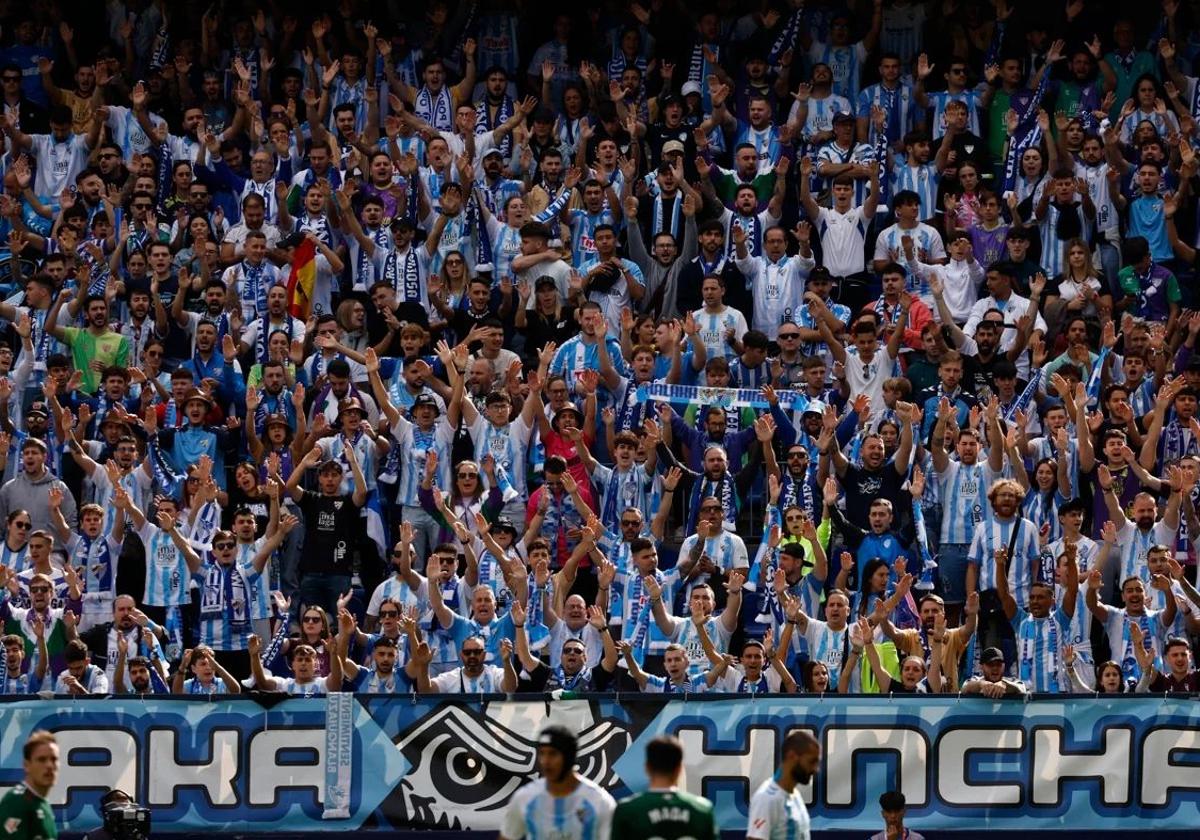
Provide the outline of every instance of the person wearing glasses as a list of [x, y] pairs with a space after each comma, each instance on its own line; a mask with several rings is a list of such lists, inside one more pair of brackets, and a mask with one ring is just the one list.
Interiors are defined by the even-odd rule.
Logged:
[[500, 643], [499, 652], [503, 667], [485, 662], [487, 648], [484, 639], [477, 635], [471, 635], [463, 641], [460, 648], [462, 666], [430, 679], [428, 672], [428, 648], [414, 652], [413, 662], [417, 671], [417, 687], [420, 694], [470, 694], [509, 693], [516, 691], [518, 676], [513, 663], [513, 642], [506, 637]]
[[617, 670], [618, 652], [608, 627], [607, 614], [597, 606], [585, 607], [586, 625], [601, 639], [603, 654], [594, 668], [589, 664], [588, 648], [583, 640], [569, 636], [558, 645], [559, 654], [556, 665], [548, 666], [531, 654], [525, 623], [526, 619], [524, 606], [516, 602], [513, 607], [517, 654], [532, 690], [548, 693], [557, 691], [582, 692], [605, 690]]
[[22, 86], [23, 76], [20, 67], [14, 63], [8, 63], [0, 67], [0, 99], [5, 113], [11, 112], [15, 114], [17, 119], [17, 126], [30, 133], [43, 132], [48, 129], [47, 115], [44, 109], [26, 96]]
[[231, 531], [218, 530], [214, 535], [211, 549], [204, 565], [196, 575], [200, 583], [200, 637], [202, 643], [213, 649], [215, 656], [236, 679], [244, 679], [251, 674], [250, 643], [253, 627], [251, 613], [255, 585], [260, 579], [268, 561], [298, 520], [289, 515], [283, 517], [274, 534], [265, 541], [248, 564], [237, 564], [237, 539]]
[[807, 278], [816, 265], [810, 245], [811, 227], [807, 222], [800, 222], [792, 232], [799, 244], [799, 253], [789, 257], [787, 253], [787, 231], [781, 227], [772, 227], [763, 234], [763, 246], [761, 255], [751, 256], [747, 246], [747, 235], [741, 227], [733, 225], [732, 234], [736, 250], [735, 264], [745, 277], [754, 294], [753, 327], [772, 340], [776, 338], [781, 326], [797, 320]]
[[[946, 85], [945, 91], [926, 92], [927, 79], [937, 65], [929, 63], [928, 56], [922, 53], [918, 58], [913, 97], [922, 108], [932, 109], [931, 127], [933, 140], [938, 141], [947, 131], [947, 119], [946, 114], [949, 103], [953, 101], [962, 103], [967, 113], [967, 128], [974, 134], [978, 134], [980, 127], [978, 112], [980, 107], [986, 108], [995, 90], [989, 85], [986, 94], [968, 87], [968, 67], [963, 59], [952, 56], [943, 75]], [[987, 148], [981, 142], [981, 148]]]
[[[61, 572], [68, 588], [60, 606], [55, 605], [55, 582], [48, 574], [36, 573], [27, 577], [28, 606], [18, 606], [10, 596], [10, 585], [14, 576], [10, 570], [0, 567], [0, 618], [5, 632], [20, 635], [24, 643], [26, 658], [31, 658], [39, 648], [37, 624], [42, 624], [45, 655], [38, 658], [47, 660], [46, 674], [58, 674], [66, 667], [65, 650], [68, 641], [77, 638], [77, 618], [82, 606], [82, 584], [75, 569], [67, 563]], [[45, 555], [47, 565], [52, 536], [44, 532], [34, 532], [30, 541], [45, 541]]]
[[397, 627], [397, 635], [401, 629], [406, 633], [403, 637], [388, 635], [376, 636], [366, 656], [369, 666], [360, 665], [347, 656], [348, 640], [356, 634], [355, 619], [348, 611], [343, 610], [339, 615], [339, 628], [335, 657], [340, 660], [345, 686], [356, 693], [381, 694], [414, 693], [414, 676], [418, 669], [412, 658], [401, 653], [423, 647], [428, 651], [428, 646], [417, 639], [415, 619], [407, 616], [400, 622], [400, 606], [394, 603], [384, 609], [381, 614], [390, 613], [386, 618]]
[[16, 573], [23, 571], [30, 565], [29, 556], [29, 537], [32, 530], [32, 521], [28, 512], [18, 508], [7, 515], [4, 540], [0, 544], [0, 564]]

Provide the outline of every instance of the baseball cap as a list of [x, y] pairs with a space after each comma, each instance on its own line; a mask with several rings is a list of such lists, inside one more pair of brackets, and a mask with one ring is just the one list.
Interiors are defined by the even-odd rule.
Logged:
[[664, 156], [675, 153], [683, 154], [685, 151], [685, 147], [683, 143], [677, 140], [670, 140], [665, 143], [662, 148], [662, 155]]
[[994, 647], [990, 647], [981, 652], [980, 661], [983, 664], [1003, 663], [1005, 660], [1003, 653], [999, 648]]
[[37, 414], [47, 417], [49, 416], [47, 405], [44, 401], [35, 401], [30, 404], [29, 408], [26, 412], [26, 416]]
[[544, 275], [536, 279], [534, 286], [535, 291], [539, 291], [545, 288], [557, 289], [557, 283], [555, 279], [548, 275]]
[[690, 81], [683, 84], [681, 90], [681, 94], [685, 97], [691, 95], [702, 95], [702, 90], [699, 84], [693, 81]]
[[503, 153], [500, 149], [496, 147], [492, 147], [485, 152], [482, 156], [481, 160], [487, 159], [489, 157], [494, 155], [498, 156], [503, 157]]
[[854, 116], [849, 111], [839, 111], [834, 116], [832, 120], [834, 124], [841, 122], [849, 122], [853, 123], [855, 120]]
[[414, 400], [412, 406], [412, 411], [422, 407], [431, 407], [440, 414], [442, 409], [433, 395], [424, 393], [417, 396]]

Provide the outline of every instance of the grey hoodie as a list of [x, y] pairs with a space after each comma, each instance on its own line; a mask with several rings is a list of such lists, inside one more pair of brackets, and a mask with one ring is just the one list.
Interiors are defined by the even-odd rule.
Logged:
[[33, 530], [45, 529], [57, 535], [57, 528], [51, 523], [49, 497], [49, 489], [56, 485], [63, 493], [61, 511], [68, 524], [73, 530], [77, 523], [77, 506], [75, 498], [66, 485], [46, 469], [40, 478], [32, 479], [22, 471], [0, 487], [0, 523], [6, 522], [8, 516], [12, 511], [24, 509], [30, 514]]

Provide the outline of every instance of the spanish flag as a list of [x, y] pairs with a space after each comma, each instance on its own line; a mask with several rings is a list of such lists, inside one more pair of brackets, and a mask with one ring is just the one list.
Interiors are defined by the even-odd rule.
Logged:
[[316, 266], [315, 262], [316, 250], [315, 243], [306, 237], [294, 250], [292, 263], [287, 285], [289, 301], [289, 310], [292, 316], [306, 322], [311, 313], [316, 277]]

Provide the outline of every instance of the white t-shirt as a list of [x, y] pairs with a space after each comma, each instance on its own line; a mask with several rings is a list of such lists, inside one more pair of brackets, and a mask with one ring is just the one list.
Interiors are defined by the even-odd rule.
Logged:
[[496, 665], [484, 665], [482, 673], [476, 677], [470, 677], [465, 675], [461, 667], [432, 678], [430, 683], [442, 694], [462, 693], [466, 694], [489, 693], [498, 693], [503, 692], [504, 668]]
[[883, 383], [894, 375], [895, 359], [890, 356], [886, 345], [882, 345], [877, 350], [871, 362], [865, 363], [855, 353], [848, 353], [844, 366], [851, 402], [860, 394], [865, 393], [870, 397], [870, 420], [876, 420], [886, 409], [883, 392]]
[[834, 277], [844, 277], [865, 271], [865, 252], [866, 230], [871, 218], [866, 215], [863, 207], [853, 207], [844, 214], [830, 208], [821, 208], [817, 226], [822, 245], [824, 264]]
[[52, 134], [31, 135], [32, 145], [31, 149], [37, 163], [34, 187], [36, 193], [41, 196], [57, 199], [61, 192], [74, 184], [76, 176], [87, 166], [89, 149], [85, 135], [73, 134], [64, 142], [56, 142]]

